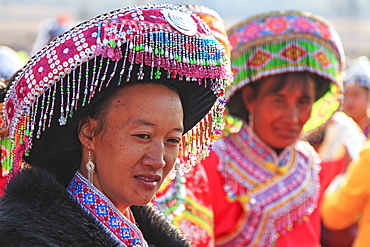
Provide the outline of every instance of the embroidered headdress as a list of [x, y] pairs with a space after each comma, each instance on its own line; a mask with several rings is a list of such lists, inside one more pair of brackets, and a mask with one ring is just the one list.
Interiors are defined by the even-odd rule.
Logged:
[[317, 88], [319, 98], [314, 105], [311, 117], [304, 127], [304, 131], [308, 134], [323, 125], [340, 106], [341, 92], [341, 72], [344, 66], [344, 54], [341, 42], [338, 35], [332, 26], [324, 19], [311, 13], [299, 11], [278, 11], [259, 15], [249, 18], [237, 24], [228, 31], [229, 39], [232, 49], [231, 64], [234, 77], [234, 82], [227, 92], [227, 97], [230, 113], [239, 117], [241, 110], [246, 112], [246, 109], [237, 109], [237, 103], [242, 101], [234, 96], [237, 91], [246, 85], [267, 76], [291, 72], [310, 72], [322, 77], [326, 81], [330, 82], [329, 89], [326, 83], [322, 83], [324, 88]]
[[[99, 16], [80, 24], [58, 37], [38, 53], [28, 62], [14, 82], [13, 88], [7, 96], [6, 109], [13, 145], [12, 154], [14, 162], [12, 177], [23, 166], [22, 157], [33, 166], [46, 166], [58, 173], [74, 174], [74, 170], [69, 163], [75, 163], [80, 154], [77, 133], [77, 124], [90, 107], [104, 96], [127, 83], [158, 81], [170, 84], [178, 90], [184, 111], [184, 122], [185, 134], [181, 142], [180, 159], [182, 164], [192, 164], [207, 154], [208, 147], [214, 141], [221, 131], [224, 100], [224, 85], [232, 77], [229, 69], [228, 58], [223, 47], [213, 36], [208, 26], [195, 15], [178, 6], [153, 4], [138, 7], [119, 9]], [[64, 167], [52, 167], [52, 159], [66, 159]]]

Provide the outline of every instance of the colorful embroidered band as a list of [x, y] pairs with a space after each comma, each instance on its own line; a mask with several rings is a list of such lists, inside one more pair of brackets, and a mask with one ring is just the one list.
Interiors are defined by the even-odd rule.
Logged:
[[299, 141], [288, 147], [279, 155], [256, 136], [250, 133], [250, 128], [244, 125], [238, 134], [232, 134], [215, 143], [215, 151], [221, 159], [217, 167], [220, 172], [226, 198], [231, 202], [238, 201], [243, 208], [243, 212], [235, 225], [234, 230], [216, 239], [216, 246], [254, 246], [258, 247], [273, 246], [280, 235], [292, 230], [295, 225], [301, 224], [313, 211], [317, 207], [318, 183], [320, 167], [319, 168], [320, 158], [311, 145], [306, 142]]
[[148, 246], [141, 232], [136, 225], [125, 217], [103, 193], [95, 187], [90, 185], [88, 181], [77, 171], [75, 175], [72, 179], [67, 188], [68, 192], [72, 195], [85, 211], [92, 215], [95, 219], [113, 239], [120, 243], [120, 246], [147, 247]]
[[[84, 22], [58, 37], [31, 59], [16, 79], [13, 87], [7, 97], [6, 110], [11, 138], [13, 142], [12, 157], [14, 161], [13, 173], [17, 173], [22, 166], [22, 156], [27, 155], [33, 144], [33, 138], [42, 138], [42, 133], [52, 125], [52, 121], [59, 121], [60, 126], [66, 125], [78, 110], [88, 105], [93, 98], [104, 88], [119, 86], [123, 83], [142, 80], [149, 76], [150, 80], [167, 79], [173, 78], [182, 83], [197, 83], [212, 90], [217, 99], [209, 113], [193, 128], [183, 136], [180, 153], [181, 164], [192, 165], [207, 154], [208, 148], [221, 132], [222, 126], [222, 115], [224, 107], [224, 86], [232, 77], [228, 62], [228, 58], [223, 47], [213, 36], [208, 26], [196, 16], [180, 7], [167, 5], [151, 5], [129, 8], [119, 9]], [[55, 98], [60, 98], [60, 104], [55, 103]], [[81, 84], [83, 77], [87, 83]], [[144, 69], [150, 66], [150, 72]], [[78, 68], [84, 66], [84, 71]], [[59, 115], [56, 119], [53, 115]], [[113, 82], [116, 77], [120, 78]], [[64, 83], [57, 83], [64, 80]]]
[[231, 64], [234, 77], [234, 82], [227, 92], [228, 101], [234, 94], [238, 90], [249, 83], [260, 79], [264, 77], [289, 72], [300, 72], [305, 71], [314, 73], [323, 77], [331, 82], [329, 90], [320, 100], [314, 104], [312, 116], [305, 126], [304, 131], [308, 133], [322, 126], [340, 106], [341, 94], [341, 72], [344, 66], [344, 52], [338, 35], [330, 24], [322, 18], [307, 12], [291, 11], [280, 11], [255, 16], [244, 21], [238, 24], [228, 31], [230, 43], [232, 47], [232, 59]]

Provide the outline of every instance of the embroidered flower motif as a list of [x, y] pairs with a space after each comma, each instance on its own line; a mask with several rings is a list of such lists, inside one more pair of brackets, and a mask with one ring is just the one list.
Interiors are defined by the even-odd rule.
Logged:
[[230, 36], [228, 37], [230, 44], [232, 47], [236, 47], [238, 42], [239, 42], [240, 38], [239, 35], [233, 35], [235, 36]]
[[247, 40], [250, 39], [260, 36], [261, 35], [257, 35], [261, 32], [261, 27], [255, 23], [249, 23], [245, 28], [242, 33], [242, 35], [244, 39], [246, 38]]
[[266, 22], [266, 24], [270, 31], [276, 34], [283, 33], [286, 29], [288, 25], [287, 21], [286, 21], [285, 17], [281, 16], [283, 17], [269, 18]]
[[294, 24], [295, 30], [300, 31], [302, 31], [309, 32], [313, 26], [311, 22], [305, 17], [298, 17], [294, 22]]
[[328, 27], [325, 25], [321, 23], [318, 23], [316, 28], [318, 29], [324, 40], [325, 39], [330, 39], [331, 37], [331, 33]]

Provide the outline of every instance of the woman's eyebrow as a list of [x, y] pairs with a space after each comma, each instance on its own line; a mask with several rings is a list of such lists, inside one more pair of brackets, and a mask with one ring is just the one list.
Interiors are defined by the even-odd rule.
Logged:
[[[135, 125], [140, 125], [153, 126], [157, 126], [157, 124], [153, 123], [140, 119], [138, 120], [136, 120], [130, 123], [130, 124]], [[173, 130], [177, 131], [182, 133], [184, 130], [182, 127], [180, 128], [173, 128]]]

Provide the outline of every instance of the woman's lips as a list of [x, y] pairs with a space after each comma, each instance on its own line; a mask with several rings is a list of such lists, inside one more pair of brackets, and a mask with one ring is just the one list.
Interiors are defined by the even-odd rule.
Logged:
[[161, 179], [161, 177], [157, 175], [146, 174], [144, 175], [137, 175], [133, 177], [140, 183], [149, 189], [155, 189], [158, 183]]
[[283, 138], [294, 138], [300, 133], [295, 129], [280, 129], [279, 131], [278, 129], [278, 134]]

